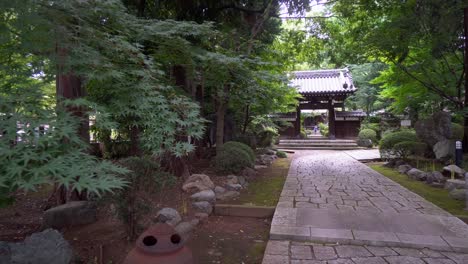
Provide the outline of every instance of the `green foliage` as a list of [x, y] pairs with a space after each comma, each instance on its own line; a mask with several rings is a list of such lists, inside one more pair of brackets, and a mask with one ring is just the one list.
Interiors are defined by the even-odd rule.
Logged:
[[[374, 62], [358, 65], [351, 65], [350, 68], [351, 72], [353, 75], [353, 81], [354, 85], [358, 88], [357, 92], [351, 96], [347, 98], [346, 105], [354, 109], [364, 109], [368, 116], [373, 112], [384, 108], [389, 104], [381, 99], [379, 95], [380, 91], [380, 86], [372, 82], [372, 80], [379, 76], [381, 71], [387, 68], [388, 66], [381, 62]], [[370, 119], [371, 117], [367, 117]]]
[[389, 158], [400, 157], [401, 153], [400, 153], [398, 148], [394, 148], [398, 143], [407, 142], [418, 142], [418, 140], [415, 131], [405, 130], [400, 131], [392, 132], [385, 134], [381, 140], [379, 145], [381, 156], [384, 158]]
[[249, 146], [249, 147], [253, 149], [253, 150], [257, 148], [257, 140], [255, 135], [249, 133], [249, 134], [240, 135], [236, 137], [235, 137], [234, 141], [242, 143]]
[[229, 142], [224, 143], [223, 148], [230, 149], [236, 148], [244, 151], [248, 154], [251, 161], [252, 162], [256, 161], [255, 160], [255, 154], [252, 148], [251, 148], [247, 145], [240, 142], [229, 141]]
[[451, 123], [451, 130], [452, 136], [451, 134], [451, 139], [462, 141], [463, 140], [464, 132], [464, 128], [463, 126], [456, 123]]
[[276, 154], [278, 157], [279, 158], [287, 158], [287, 153], [283, 151], [277, 151]]
[[[241, 172], [244, 168], [249, 167], [253, 167], [255, 156], [252, 160], [251, 149], [247, 145], [237, 142], [238, 144], [230, 144], [226, 147], [227, 142], [223, 146], [222, 150], [216, 155], [215, 160], [215, 167], [217, 172], [227, 174], [233, 173], [235, 174]], [[239, 144], [245, 145], [245, 147], [240, 147]]]
[[329, 133], [329, 129], [328, 125], [327, 125], [323, 123], [319, 123], [319, 126], [318, 124], [320, 131], [320, 132], [323, 136], [328, 137]]
[[404, 141], [398, 143], [394, 145], [393, 150], [396, 155], [401, 158], [405, 159], [409, 156], [412, 155], [423, 156], [428, 147], [429, 146], [425, 143], [421, 142], [409, 141]]
[[258, 138], [259, 146], [262, 147], [270, 147], [274, 144], [275, 144], [279, 137], [279, 134], [277, 129], [272, 127], [267, 127], [263, 131], [259, 133]]
[[361, 140], [371, 140], [373, 144], [377, 143], [377, 134], [374, 130], [370, 129], [361, 129], [358, 135], [358, 138]]
[[173, 175], [161, 171], [159, 164], [148, 158], [144, 157], [132, 157], [120, 160], [119, 163], [131, 171], [124, 175], [128, 185], [114, 194], [111, 198], [116, 203], [116, 212], [119, 218], [125, 226], [129, 238], [133, 239], [145, 228], [142, 224], [142, 220], [152, 211], [148, 205], [152, 203], [148, 198], [156, 192], [160, 191], [175, 184], [176, 179]]

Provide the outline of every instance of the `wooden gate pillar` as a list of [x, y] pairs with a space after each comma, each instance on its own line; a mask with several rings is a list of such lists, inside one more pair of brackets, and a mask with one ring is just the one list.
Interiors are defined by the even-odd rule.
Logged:
[[301, 110], [299, 106], [297, 109], [297, 110], [295, 126], [295, 134], [296, 138], [300, 138], [301, 136]]
[[328, 104], [329, 125], [329, 138], [331, 139], [335, 139], [336, 137], [335, 117], [335, 111], [334, 106], [333, 99], [329, 99]]

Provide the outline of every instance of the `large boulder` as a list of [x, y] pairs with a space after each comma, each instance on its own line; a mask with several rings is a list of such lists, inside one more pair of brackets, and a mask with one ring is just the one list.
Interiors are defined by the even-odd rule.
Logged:
[[50, 227], [59, 229], [64, 227], [68, 227], [89, 224], [95, 222], [97, 219], [97, 213], [96, 206], [94, 203], [86, 201], [74, 201], [55, 207], [49, 209], [44, 212], [43, 221], [43, 226], [47, 228]]
[[23, 242], [15, 243], [0, 242], [0, 263], [11, 264], [68, 264], [72, 262], [73, 258], [73, 254], [71, 246], [69, 244], [58, 231], [51, 229], [47, 229], [39, 233], [35, 233], [25, 239]]
[[437, 142], [445, 140], [450, 138], [452, 134], [451, 129], [451, 118], [450, 113], [441, 111], [435, 113], [427, 119], [418, 121], [415, 124], [415, 129], [417, 134], [419, 138], [430, 146], [434, 146]]
[[157, 212], [155, 219], [157, 221], [155, 222], [166, 223], [172, 226], [176, 226], [182, 219], [178, 211], [172, 208], [164, 208]]
[[409, 165], [405, 165], [407, 164], [398, 166], [398, 172], [402, 174], [406, 174], [408, 171], [412, 169], [413, 168]]
[[435, 171], [434, 172], [430, 172], [426, 174], [426, 182], [429, 184], [437, 183], [441, 184], [445, 183], [447, 179], [445, 178], [441, 172]]
[[214, 188], [215, 187], [213, 182], [211, 181], [210, 177], [204, 174], [193, 174], [185, 181], [182, 187], [182, 189], [186, 192], [188, 192], [193, 191], [198, 192], [206, 190], [210, 190]]
[[216, 196], [213, 190], [206, 190], [199, 192], [192, 195], [191, 198], [192, 199], [196, 201], [202, 201], [211, 202], [215, 202], [216, 198]]
[[451, 176], [452, 172], [456, 174], [454, 175], [462, 178], [464, 178], [465, 170], [464, 170], [459, 167], [455, 165], [448, 165], [450, 166], [445, 166], [443, 169], [443, 174], [447, 176]]
[[213, 207], [211, 203], [204, 201], [200, 201], [202, 202], [196, 202], [192, 203], [192, 205], [198, 212], [205, 213], [209, 215], [212, 213], [213, 209]]
[[260, 155], [257, 159], [257, 163], [261, 165], [270, 165], [275, 160], [276, 156], [274, 155]]
[[426, 179], [426, 173], [418, 169], [414, 168], [411, 168], [406, 174], [412, 179], [421, 181], [425, 181]]
[[467, 196], [466, 189], [452, 189], [454, 190], [450, 191], [449, 196], [453, 199], [457, 200], [462, 201], [466, 200], [466, 194]]
[[446, 183], [444, 188], [450, 191], [454, 190], [455, 189], [464, 189], [466, 188], [466, 184], [464, 180], [452, 179], [448, 179]]
[[455, 142], [454, 140], [444, 139], [445, 140], [438, 141], [433, 147], [433, 151], [437, 159], [446, 160], [454, 157], [455, 155]]

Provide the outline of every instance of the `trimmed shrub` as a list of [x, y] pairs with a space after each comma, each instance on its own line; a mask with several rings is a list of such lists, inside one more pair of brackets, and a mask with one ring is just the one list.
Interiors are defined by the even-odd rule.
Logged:
[[239, 142], [247, 145], [251, 148], [255, 150], [257, 147], [257, 140], [255, 136], [256, 135], [249, 134], [245, 134], [247, 135], [241, 135], [235, 138], [233, 141]]
[[423, 156], [425, 152], [428, 147], [428, 145], [422, 142], [408, 141], [402, 141], [404, 142], [397, 143], [393, 148], [394, 153], [401, 158], [406, 158], [411, 155]]
[[375, 131], [371, 129], [363, 129], [359, 132], [358, 136], [359, 140], [371, 140], [372, 142], [373, 143], [377, 143], [377, 135], [376, 131]]
[[225, 143], [220, 153], [217, 154], [215, 158], [215, 166], [217, 171], [221, 173], [237, 173], [241, 172], [244, 168], [249, 167], [253, 167], [255, 160], [255, 153], [250, 147], [243, 143], [230, 141]]
[[287, 158], [287, 154], [285, 152], [281, 151], [277, 151], [277, 153], [276, 154], [278, 158]]
[[452, 123], [451, 126], [451, 137], [449, 138], [456, 140], [463, 140], [464, 132], [464, 128], [463, 126], [456, 123]]
[[254, 151], [247, 145], [240, 142], [231, 141], [224, 143], [223, 148], [224, 149], [228, 149], [235, 148], [240, 149], [246, 152], [248, 155], [252, 163], [253, 162], [254, 162], [256, 157]]
[[385, 135], [380, 142], [380, 152], [382, 157], [385, 158], [397, 158], [399, 157], [399, 153], [395, 151], [394, 147], [399, 143], [407, 141], [414, 142], [418, 142], [417, 136], [416, 135], [414, 131], [408, 130], [401, 130], [401, 131], [386, 133]]
[[215, 160], [215, 167], [217, 172], [225, 174], [229, 174], [231, 173], [236, 174], [240, 172], [247, 167], [253, 167], [254, 163], [251, 158], [247, 151], [240, 148], [227, 148], [223, 147], [223, 149], [216, 155]]

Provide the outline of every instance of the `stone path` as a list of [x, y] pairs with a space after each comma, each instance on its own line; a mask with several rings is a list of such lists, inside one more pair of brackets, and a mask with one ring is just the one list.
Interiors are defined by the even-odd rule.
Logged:
[[468, 264], [468, 254], [444, 251], [437, 251], [429, 249], [419, 249], [396, 247], [361, 246], [351, 245], [321, 244], [316, 243], [269, 240], [266, 250], [263, 264]]
[[377, 160], [380, 159], [380, 153], [378, 149], [359, 149], [357, 150], [351, 150], [345, 151], [346, 154], [359, 161]]
[[[457, 218], [362, 164], [343, 151], [316, 151], [298, 152], [291, 165], [272, 223], [269, 239], [282, 240], [290, 246], [288, 255], [281, 255], [286, 259], [295, 259], [293, 245], [299, 241], [306, 241], [357, 245], [366, 250], [363, 245], [390, 247], [425, 248], [442, 251], [468, 252], [468, 226]], [[357, 262], [362, 263], [417, 263], [419, 262], [391, 262], [385, 258], [385, 262], [376, 257], [376, 262]], [[269, 261], [272, 255], [267, 249], [264, 264], [277, 263], [290, 263]], [[430, 262], [421, 257], [421, 263], [454, 263], [448, 261]], [[389, 260], [404, 259], [388, 255]], [[333, 248], [338, 257], [342, 257], [337, 248]], [[326, 263], [324, 262], [296, 262], [291, 263]], [[345, 260], [341, 263], [353, 263]], [[315, 249], [308, 246], [311, 252]], [[381, 257], [374, 254], [372, 256]]]

